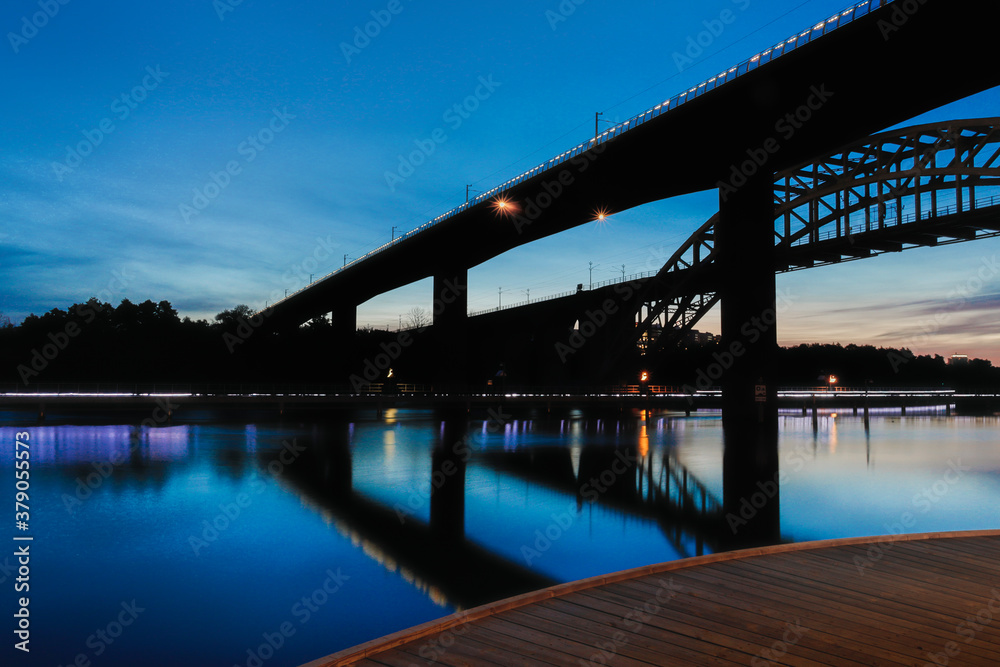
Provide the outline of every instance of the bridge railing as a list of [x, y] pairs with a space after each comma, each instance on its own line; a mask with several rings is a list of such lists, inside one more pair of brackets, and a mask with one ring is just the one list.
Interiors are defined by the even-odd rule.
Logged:
[[[836, 230], [829, 230], [813, 237], [804, 236], [796, 240], [791, 246], [795, 247], [819, 241], [846, 237], [931, 219], [988, 208], [1000, 205], [1000, 196], [995, 195], [972, 200], [940, 206], [927, 211], [923, 211], [919, 217], [914, 213], [905, 214], [901, 216], [895, 213], [874, 220], [869, 230], [864, 222], [858, 225], [851, 224], [839, 234]], [[829, 224], [834, 224], [835, 220], [831, 220]]]
[[[690, 386], [625, 384], [593, 386], [554, 386], [532, 387], [506, 382], [502, 385], [482, 385], [447, 388], [436, 387], [432, 384], [375, 382], [355, 386], [343, 384], [239, 384], [149, 383], [143, 384], [121, 383], [45, 383], [26, 387], [20, 384], [0, 386], [0, 402], [4, 397], [93, 395], [97, 397], [173, 395], [177, 396], [291, 398], [380, 395], [385, 394], [475, 396], [498, 394], [542, 397], [546, 396], [589, 397], [660, 395], [713, 397], [722, 394], [719, 386], [693, 391]], [[954, 395], [955, 389], [943, 387], [823, 386], [779, 386], [779, 395], [831, 395], [858, 394], [907, 396]]]
[[522, 301], [514, 302], [504, 306], [500, 306], [488, 309], [476, 311], [470, 311], [467, 316], [471, 317], [493, 313], [515, 308], [523, 307], [528, 305], [567, 297], [578, 293], [577, 289], [556, 294], [548, 295], [532, 299], [527, 299]]
[[780, 395], [792, 395], [797, 393], [810, 394], [840, 394], [844, 393], [855, 394], [864, 394], [919, 395], [937, 394], [944, 395], [955, 394], [955, 389], [939, 387], [915, 387], [851, 386], [838, 386], [822, 386], [779, 387], [778, 391]]
[[573, 290], [517, 302], [506, 305], [483, 310], [469, 312], [468, 316], [473, 317], [521, 307], [532, 304], [564, 298], [586, 291], [601, 289], [607, 286], [651, 278], [658, 274], [654, 271], [628, 275], [627, 277], [610, 279], [596, 283], [585, 289]]
[[347, 263], [342, 267], [324, 276], [317, 281], [276, 302], [273, 307], [309, 288], [397, 244], [426, 229], [476, 206], [486, 203], [492, 198], [529, 179], [555, 168], [587, 151], [645, 123], [778, 58], [808, 43], [887, 5], [901, 0], [866, 0], [849, 7], [818, 23], [806, 30], [790, 37], [695, 86], [658, 104], [522, 173], [419, 226]]
[[618, 284], [655, 277], [658, 273], [655, 271], [648, 271], [630, 275], [622, 278], [615, 278], [602, 281], [595, 283], [589, 289], [594, 290], [613, 285]]

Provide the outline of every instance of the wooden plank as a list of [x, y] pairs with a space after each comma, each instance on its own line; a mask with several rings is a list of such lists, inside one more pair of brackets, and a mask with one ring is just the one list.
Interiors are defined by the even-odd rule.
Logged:
[[[829, 583], [820, 586], [816, 581], [803, 582], [798, 572], [794, 577], [790, 575], [787, 568], [775, 568], [774, 563], [750, 559], [742, 562], [727, 563], [726, 568], [758, 568], [794, 590], [805, 588], [814, 588], [820, 593], [829, 593], [830, 597], [838, 596], [853, 598], [852, 604], [876, 604], [895, 616], [918, 624], [923, 623], [935, 629], [937, 637], [942, 639], [941, 645], [957, 640], [965, 641], [955, 633], [959, 626], [965, 619], [958, 620], [953, 616], [944, 616], [927, 608], [925, 599], [933, 596], [934, 590], [929, 590], [919, 593], [911, 599], [904, 598], [891, 600], [872, 596], [873, 591], [877, 592], [877, 587], [867, 584], [868, 588], [862, 587], [860, 595], [844, 581], [835, 586]], [[989, 647], [990, 639], [999, 628], [989, 627], [977, 633], [976, 644], [966, 645], [963, 651], [968, 655], [997, 658], [997, 651]], [[877, 575], [870, 574], [865, 576], [866, 580]], [[886, 563], [886, 567], [891, 567], [891, 563]], [[969, 626], [964, 626], [966, 633]], [[926, 607], [922, 611], [920, 605]]]
[[979, 537], [953, 541], [949, 540], [947, 548], [953, 551], [959, 551], [986, 558], [990, 558], [991, 554], [995, 556], [997, 548], [997, 543], [1000, 542], [1000, 538], [994, 537]]
[[773, 599], [793, 597], [805, 605], [815, 608], [824, 608], [829, 613], [839, 618], [856, 619], [858, 623], [873, 626], [877, 624], [899, 635], [923, 637], [936, 645], [955, 639], [955, 627], [939, 627], [908, 618], [886, 609], [875, 610], [854, 601], [842, 601], [832, 597], [837, 593], [837, 589], [832, 585], [827, 589], [806, 585], [794, 579], [778, 580], [773, 577], [752, 579], [746, 575], [745, 568], [737, 570], [735, 563], [726, 563], [712, 569], [714, 573], [728, 581], [743, 582], [751, 581], [757, 594]]
[[[704, 651], [715, 653], [719, 648], [741, 652], [747, 656], [745, 660], [748, 664], [753, 658], [764, 654], [780, 641], [785, 628], [769, 628], [752, 617], [736, 619], [715, 614], [711, 609], [697, 601], [689, 602], [678, 596], [648, 621], [653, 636], [658, 636], [664, 632], [682, 635], [698, 640]], [[635, 610], [635, 599], [623, 597], [611, 591], [580, 591], [580, 596], [591, 596], [607, 608], [616, 608], [624, 615]], [[787, 664], [804, 666], [820, 664], [839, 665], [835, 657], [821, 651], [808, 653], [808, 659], [791, 660]]]
[[[563, 651], [572, 653], [586, 662], [593, 661], [597, 662], [603, 651], [599, 645], [599, 641], [608, 641], [605, 637], [597, 636], [581, 628], [579, 624], [567, 625], [558, 620], [529, 615], [521, 609], [505, 614], [504, 619], [508, 621], [519, 625], [526, 630], [543, 632], [557, 639], [563, 647]], [[615, 659], [616, 664], [629, 665], [643, 665], [648, 663], [620, 654], [616, 654]]]
[[921, 549], [916, 545], [907, 545], [895, 551], [893, 561], [909, 567], [925, 570], [930, 569], [934, 572], [981, 583], [985, 580], [1000, 581], [1000, 564], [995, 559], [996, 551], [992, 559], [984, 555], [974, 555], [959, 551], [937, 549], [929, 545]]
[[[796, 643], [797, 648], [808, 649], [833, 657], [837, 656], [863, 664], [894, 664], [893, 652], [875, 646], [864, 651], [851, 648], [855, 643], [849, 633], [838, 633], [828, 626], [826, 619], [820, 618], [811, 623], [799, 613], [785, 605], [772, 608], [754, 595], [743, 599], [733, 591], [717, 585], [705, 585], [690, 577], [678, 573], [677, 579], [685, 589], [683, 595], [692, 596], [698, 608], [714, 617], [735, 627], [741, 626], [745, 618], [754, 618], [760, 626], [758, 634], [771, 640], [771, 644], [783, 642], [791, 623], [794, 628], [797, 620], [806, 631]], [[641, 587], [642, 581], [628, 582], [629, 586]], [[896, 660], [895, 664], [906, 664]]]
[[897, 656], [922, 657], [922, 649], [934, 648], [933, 643], [923, 647], [905, 639], [897, 639], [902, 633], [884, 623], [875, 624], [859, 620], [848, 612], [838, 615], [835, 601], [822, 605], [815, 605], [796, 597], [785, 595], [768, 595], [766, 580], [754, 580], [727, 577], [713, 569], [709, 571], [685, 572], [684, 584], [698, 590], [704, 598], [728, 603], [741, 612], [770, 618], [778, 622], [799, 622], [813, 634], [815, 628], [822, 628], [820, 635], [833, 646], [843, 639], [848, 645], [861, 644], [872, 644], [871, 654], [892, 662]]
[[[913, 545], [901, 545], [885, 552], [883, 558], [889, 558], [895, 566], [920, 570], [929, 577], [953, 577], [962, 579], [973, 576], [980, 580], [984, 574], [1000, 575], [1000, 565], [982, 558], [967, 560], [959, 553], [948, 551], [937, 551], [926, 547], [922, 549]], [[846, 556], [868, 558], [864, 548], [859, 546], [847, 546], [828, 552], [813, 553], [817, 557], [832, 558], [842, 553]]]
[[868, 587], [853, 588], [843, 583], [838, 584], [804, 577], [801, 571], [781, 567], [775, 568], [772, 563], [744, 561], [724, 564], [728, 568], [741, 573], [748, 571], [757, 571], [774, 581], [789, 589], [790, 593], [798, 594], [804, 591], [813, 591], [819, 596], [824, 596], [830, 599], [838, 599], [860, 608], [876, 603], [891, 613], [895, 618], [934, 629], [940, 633], [949, 634], [953, 632], [955, 625], [950, 618], [942, 620], [931, 614], [922, 614], [907, 603], [877, 597]]
[[[537, 615], [544, 613], [548, 617], [569, 625], [575, 625], [598, 636], [608, 637], [616, 652], [656, 664], [662, 664], [669, 656], [671, 664], [678, 661], [698, 665], [716, 665], [722, 667], [745, 665], [746, 654], [739, 653], [737, 661], [684, 647], [683, 642], [669, 642], [671, 635], [658, 635], [654, 637], [643, 632], [648, 627], [637, 620], [627, 626], [624, 620], [604, 612], [556, 599], [537, 605], [523, 609], [526, 614]], [[617, 622], [609, 623], [608, 618], [615, 618]], [[616, 639], [620, 631], [621, 637]]]
[[850, 569], [836, 568], [827, 558], [804, 553], [783, 555], [779, 558], [760, 561], [762, 566], [775, 571], [792, 569], [811, 582], [826, 583], [834, 580], [842, 588], [895, 603], [902, 599], [906, 599], [915, 612], [953, 625], [956, 621], [956, 615], [948, 610], [921, 601], [911, 580], [893, 576], [887, 563], [882, 568], [876, 567], [862, 577], [851, 573]]
[[938, 548], [933, 545], [916, 543], [905, 543], [894, 549], [895, 553], [894, 560], [906, 561], [923, 568], [932, 567], [946, 571], [953, 572], [961, 576], [974, 576], [981, 578], [983, 574], [988, 573], [995, 575], [1000, 575], [1000, 564], [993, 562], [984, 555], [975, 555], [962, 551]]
[[507, 635], [503, 635], [481, 627], [477, 624], [469, 627], [469, 634], [477, 640], [507, 651], [510, 664], [515, 665], [519, 664], [528, 665], [542, 665], [565, 664], [553, 656], [552, 653], [545, 648], [529, 642], [519, 642], [515, 646]]
[[554, 634], [525, 623], [523, 618], [511, 619], [510, 614], [517, 613], [513, 611], [506, 614], [485, 619], [481, 622], [482, 626], [510, 636], [514, 641], [529, 641], [554, 652], [567, 655], [574, 661], [582, 661], [587, 662], [595, 653], [594, 647], [586, 643], [586, 636], [581, 642], [578, 633], [564, 633]]
[[[923, 598], [929, 603], [933, 603], [939, 610], [961, 615], [962, 611], [969, 601], [969, 596], [977, 596], [981, 594], [981, 587], [973, 582], [950, 576], [942, 572], [927, 568], [914, 567], [896, 559], [892, 559], [878, 572], [878, 576], [874, 581], [884, 583], [888, 589], [899, 595], [916, 596], [933, 588], [934, 594], [933, 598]], [[835, 560], [838, 553], [828, 553], [814, 554], [814, 558], [820, 559]], [[924, 606], [919, 600], [917, 604]]]

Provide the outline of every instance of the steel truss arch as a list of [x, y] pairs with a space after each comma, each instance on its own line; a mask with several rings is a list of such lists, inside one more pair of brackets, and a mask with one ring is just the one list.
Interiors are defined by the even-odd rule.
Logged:
[[[924, 246], [935, 246], [1000, 236], [1000, 117], [920, 125], [881, 133], [778, 174], [774, 178], [776, 272], [786, 272], [869, 257]], [[686, 240], [651, 281], [643, 283], [634, 302], [634, 329], [624, 333], [604, 365], [607, 372], [621, 353], [638, 346], [644, 354], [681, 341], [720, 299], [712, 282], [718, 269], [714, 242], [717, 213]]]

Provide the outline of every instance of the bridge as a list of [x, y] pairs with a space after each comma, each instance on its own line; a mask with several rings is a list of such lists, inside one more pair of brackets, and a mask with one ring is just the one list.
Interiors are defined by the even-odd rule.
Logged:
[[[724, 194], [747, 189], [740, 181], [780, 171], [836, 149], [881, 128], [1000, 83], [1000, 75], [984, 67], [970, 74], [972, 66], [989, 56], [987, 28], [998, 9], [968, 2], [946, 4], [941, 0], [925, 0], [912, 15], [910, 4], [892, 0], [874, 0], [856, 5], [581, 144], [574, 147], [409, 232], [267, 308], [267, 326], [276, 329], [296, 325], [321, 314], [333, 313], [335, 325], [343, 332], [354, 332], [357, 305], [379, 294], [427, 277], [435, 277], [435, 294], [446, 307], [436, 308], [435, 322], [461, 329], [465, 315], [466, 270], [510, 249], [612, 213], [660, 199], [721, 186]], [[928, 87], [925, 72], [947, 71], [956, 73]]]
[[[782, 273], [873, 257], [914, 248], [947, 245], [1000, 236], [1000, 118], [962, 120], [905, 128], [869, 137], [837, 151], [776, 174], [773, 185], [775, 204], [775, 273]], [[540, 341], [533, 363], [543, 366], [545, 377], [569, 380], [558, 373], [578, 357], [586, 369], [602, 368], [596, 376], [609, 380], [623, 356], [638, 347], [646, 354], [681, 341], [720, 300], [719, 275], [722, 271], [715, 249], [717, 214], [695, 231], [666, 262], [660, 270], [536, 300], [469, 315], [469, 339], [480, 342], [476, 357], [487, 356], [493, 366], [521, 353], [516, 341], [527, 338]], [[588, 323], [599, 312], [600, 327]]]
[[[259, 312], [265, 329], [280, 330], [331, 312], [337, 347], [349, 352], [357, 326], [356, 306], [379, 294], [425, 278], [432, 277], [438, 384], [467, 382], [468, 269], [516, 247], [642, 204], [699, 191], [719, 189], [720, 211], [660, 273], [674, 273], [670, 281], [653, 281], [639, 302], [656, 305], [642, 317], [644, 326], [619, 334], [606, 367], [667, 312], [671, 330], [689, 325], [716, 303], [720, 303], [722, 344], [732, 357], [721, 379], [724, 424], [738, 456], [727, 457], [726, 476], [751, 468], [765, 481], [777, 470], [777, 387], [771, 372], [777, 345], [775, 272], [898, 250], [910, 244], [927, 245], [993, 233], [988, 221], [992, 200], [982, 208], [971, 187], [995, 162], [980, 164], [966, 146], [966, 133], [946, 134], [927, 151], [923, 142], [937, 130], [917, 127], [905, 140], [882, 136], [867, 141], [880, 149], [866, 152], [854, 148], [864, 137], [951, 102], [999, 85], [1000, 70], [990, 66], [1000, 5], [966, 0], [865, 0], [826, 19], [702, 83], [529, 170]], [[947, 179], [936, 156], [951, 150], [956, 157], [947, 164], [962, 172], [962, 184], [955, 187], [954, 220], [938, 204], [939, 182]], [[897, 140], [896, 157], [914, 162], [909, 175], [896, 176], [886, 146]], [[777, 534], [776, 517], [763, 517], [754, 528], [765, 542]], [[900, 185], [910, 194], [912, 221], [907, 222]], [[786, 174], [776, 202], [775, 174]], [[762, 320], [770, 323], [747, 336], [747, 327]], [[786, 222], [776, 243], [774, 220]], [[683, 259], [689, 249], [696, 262]]]

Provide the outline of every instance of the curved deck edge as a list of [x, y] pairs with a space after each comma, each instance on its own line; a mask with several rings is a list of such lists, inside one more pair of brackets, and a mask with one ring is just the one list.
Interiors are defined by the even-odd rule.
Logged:
[[682, 569], [696, 566], [767, 555], [845, 546], [939, 539], [990, 537], [1000, 537], [1000, 530], [961, 531], [874, 536], [830, 539], [746, 549], [699, 556], [630, 569], [569, 582], [508, 598], [428, 622], [384, 636], [306, 663], [299, 667], [333, 667], [350, 664], [404, 644], [453, 627], [547, 599], [603, 585], [639, 577]]

